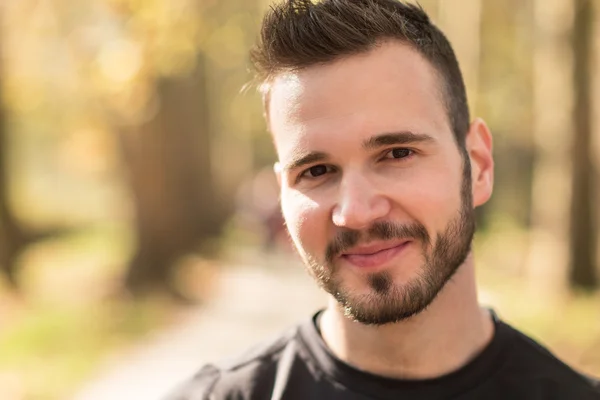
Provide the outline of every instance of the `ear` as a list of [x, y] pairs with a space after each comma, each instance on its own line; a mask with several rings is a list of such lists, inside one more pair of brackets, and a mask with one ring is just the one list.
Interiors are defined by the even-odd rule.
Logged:
[[279, 186], [281, 187], [281, 172], [282, 174], [281, 164], [278, 162], [276, 162], [273, 167]]
[[491, 196], [493, 190], [494, 174], [494, 164], [492, 152], [492, 136], [490, 131], [483, 119], [477, 118], [471, 124], [466, 137], [466, 147], [471, 163], [472, 185], [472, 190], [473, 202], [475, 207], [485, 204]]

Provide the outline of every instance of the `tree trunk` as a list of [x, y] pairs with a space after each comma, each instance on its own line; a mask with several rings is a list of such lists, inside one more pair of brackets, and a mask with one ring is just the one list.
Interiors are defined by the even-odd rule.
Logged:
[[12, 212], [9, 205], [8, 186], [8, 167], [7, 163], [8, 147], [8, 139], [6, 129], [4, 107], [0, 105], [0, 267], [2, 272], [10, 286], [14, 289], [18, 289], [18, 284], [16, 274], [16, 260], [29, 241]]
[[[9, 204], [8, 185], [8, 153], [9, 149], [5, 107], [1, 89], [0, 92], [0, 268], [8, 283], [13, 289], [17, 289], [18, 285], [16, 273], [16, 260], [30, 240], [19, 224], [12, 211]], [[2, 86], [2, 67], [0, 64], [0, 89]], [[0, 54], [2, 54], [2, 48], [0, 45]]]
[[573, 77], [574, 99], [573, 121], [574, 125], [574, 138], [572, 150], [573, 169], [572, 174], [572, 185], [569, 276], [570, 284], [575, 288], [592, 289], [597, 286], [596, 265], [596, 217], [594, 211], [594, 178], [595, 178], [592, 149], [592, 126], [591, 98], [592, 82], [591, 68], [593, 29], [593, 5], [591, 0], [574, 0], [574, 6], [575, 12], [573, 26], [572, 38], [574, 61]]
[[137, 128], [122, 132], [121, 136], [125, 159], [130, 170], [131, 187], [135, 205], [138, 248], [126, 276], [126, 286], [135, 293], [153, 289], [165, 289], [172, 291], [172, 267], [181, 257], [198, 250], [203, 241], [218, 234], [224, 221], [225, 213], [219, 206], [211, 169], [210, 144], [209, 101], [206, 95], [205, 67], [201, 59], [195, 70], [188, 76], [163, 79], [157, 83], [159, 110], [153, 119]]
[[549, 299], [556, 298], [556, 293], [565, 289], [566, 267], [568, 260], [568, 240], [571, 166], [569, 149], [571, 142], [570, 108], [572, 103], [571, 80], [570, 46], [565, 39], [570, 27], [564, 23], [571, 10], [571, 2], [564, 0], [534, 0], [534, 15], [535, 37], [533, 59], [533, 81], [534, 103], [533, 136], [535, 159], [533, 174], [530, 246], [527, 265], [530, 290]]

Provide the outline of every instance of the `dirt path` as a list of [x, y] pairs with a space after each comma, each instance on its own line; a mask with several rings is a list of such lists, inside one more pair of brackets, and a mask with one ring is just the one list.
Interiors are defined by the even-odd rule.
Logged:
[[288, 261], [276, 267], [242, 266], [225, 270], [218, 282], [219, 287], [213, 300], [203, 307], [193, 311], [177, 326], [154, 335], [137, 349], [120, 357], [112, 366], [101, 372], [75, 396], [74, 400], [159, 400], [182, 380], [191, 375], [205, 362], [232, 355], [261, 340], [272, 336], [294, 323], [307, 317], [325, 303], [325, 297], [297, 262]]

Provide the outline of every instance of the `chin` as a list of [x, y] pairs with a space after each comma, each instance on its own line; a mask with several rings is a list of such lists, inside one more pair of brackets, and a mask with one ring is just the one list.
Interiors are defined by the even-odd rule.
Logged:
[[422, 278], [420, 274], [416, 273], [410, 278], [400, 280], [385, 271], [381, 273], [368, 275], [360, 283], [335, 285], [335, 281], [328, 289], [329, 293], [334, 297], [348, 318], [366, 325], [381, 325], [400, 322], [409, 319], [422, 312], [430, 305], [444, 286], [446, 281], [435, 284]]

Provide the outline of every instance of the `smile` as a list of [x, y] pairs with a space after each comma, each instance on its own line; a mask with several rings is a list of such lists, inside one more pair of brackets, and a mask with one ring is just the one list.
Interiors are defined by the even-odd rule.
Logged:
[[374, 268], [382, 266], [402, 252], [408, 245], [411, 241], [401, 241], [403, 242], [389, 243], [387, 244], [355, 248], [341, 255], [341, 258], [360, 268]]

